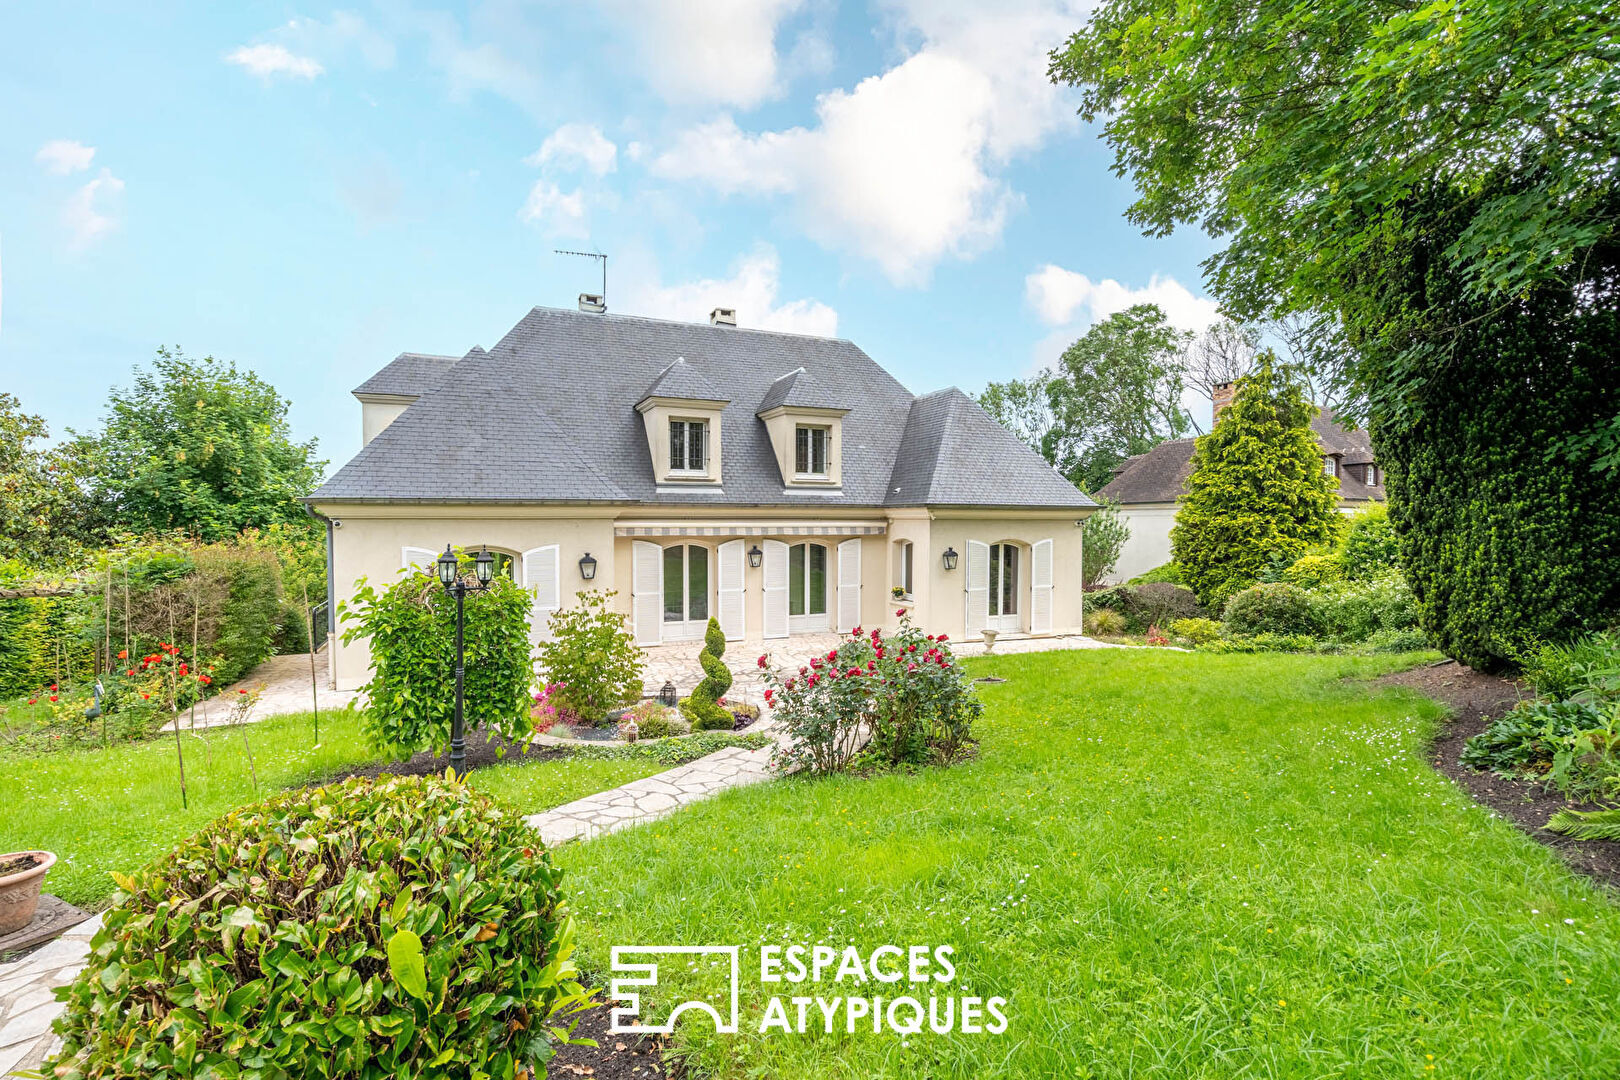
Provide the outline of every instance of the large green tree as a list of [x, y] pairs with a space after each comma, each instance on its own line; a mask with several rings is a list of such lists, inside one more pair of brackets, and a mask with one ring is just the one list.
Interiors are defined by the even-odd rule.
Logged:
[[1261, 353], [1254, 373], [1239, 379], [1234, 398], [1207, 436], [1198, 439], [1188, 482], [1171, 534], [1173, 556], [1184, 581], [1206, 606], [1217, 609], [1234, 593], [1256, 582], [1261, 571], [1276, 559], [1291, 562], [1312, 547], [1335, 539], [1342, 526], [1335, 479], [1325, 474], [1322, 451], [1308, 424], [1316, 409], [1306, 400], [1300, 379], [1268, 353]]
[[1118, 312], [1097, 323], [1064, 351], [1055, 368], [1028, 379], [990, 384], [979, 399], [988, 412], [1041, 454], [1082, 490], [1093, 492], [1109, 482], [1116, 466], [1130, 456], [1142, 453], [1165, 439], [1187, 434], [1191, 424], [1180, 404], [1183, 387], [1181, 355], [1189, 336], [1173, 328], [1157, 305], [1143, 304]]
[[35, 568], [73, 558], [76, 553], [102, 539], [102, 523], [87, 496], [84, 462], [74, 443], [52, 448], [42, 444], [49, 434], [43, 418], [23, 412], [17, 397], [0, 392], [0, 559], [20, 559]]
[[[1190, 6], [1170, 0], [1104, 0], [1086, 27], [1052, 55], [1052, 76], [1082, 88], [1081, 112], [1098, 120], [1139, 197], [1127, 215], [1155, 236], [1194, 222], [1228, 243], [1205, 263], [1211, 286], [1227, 311], [1244, 321], [1306, 312], [1340, 337], [1341, 380], [1364, 409], [1386, 465], [1404, 562], [1433, 626], [1457, 626], [1456, 612], [1494, 610], [1496, 639], [1564, 633], [1611, 619], [1620, 605], [1616, 587], [1499, 598], [1505, 575], [1491, 561], [1512, 548], [1521, 561], [1579, 551], [1589, 582], [1620, 579], [1620, 510], [1613, 490], [1578, 479], [1555, 491], [1534, 474], [1560, 469], [1620, 471], [1620, 375], [1612, 346], [1620, 289], [1614, 240], [1620, 217], [1620, 40], [1609, 0], [1499, 0], [1375, 3], [1329, 0], [1306, 4], [1220, 0]], [[1505, 479], [1522, 498], [1471, 501], [1470, 520], [1489, 536], [1518, 535], [1529, 520], [1543, 523], [1534, 549], [1514, 544], [1447, 548], [1442, 532], [1458, 497]], [[1472, 632], [1439, 636], [1443, 646], [1473, 663], [1494, 663], [1506, 653]], [[1540, 340], [1532, 380], [1516, 356], [1502, 363], [1500, 347]], [[1459, 424], [1481, 434], [1478, 441], [1428, 437]], [[1438, 476], [1456, 487], [1442, 492], [1429, 482]], [[1534, 397], [1542, 386], [1572, 391]]]
[[132, 387], [113, 389], [103, 430], [81, 441], [94, 458], [97, 492], [112, 514], [131, 530], [178, 530], [209, 540], [223, 539], [249, 527], [266, 528], [278, 522], [301, 524], [308, 520], [297, 500], [315, 490], [326, 462], [315, 459], [315, 441], [294, 442], [287, 419], [288, 403], [258, 375], [212, 357], [197, 360], [163, 347], [152, 364], [138, 371]]

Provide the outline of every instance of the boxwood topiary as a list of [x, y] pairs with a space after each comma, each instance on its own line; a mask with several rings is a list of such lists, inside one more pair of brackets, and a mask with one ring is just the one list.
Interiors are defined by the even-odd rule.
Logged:
[[1309, 593], [1295, 586], [1281, 582], [1257, 584], [1234, 594], [1226, 604], [1224, 619], [1227, 630], [1232, 634], [1242, 636], [1265, 634], [1292, 635], [1312, 635], [1320, 631]]
[[456, 780], [383, 776], [278, 796], [224, 816], [133, 877], [116, 876], [119, 890], [93, 942], [89, 965], [61, 995], [67, 1007], [55, 1026], [65, 1046], [43, 1069], [68, 1080], [157, 1076], [411, 1078], [429, 1076], [515, 1077], [550, 1058], [553, 1026], [588, 1002], [571, 961], [572, 929], [559, 885], [562, 872], [523, 821]]
[[722, 659], [725, 649], [725, 637], [716, 619], [710, 617], [705, 632], [704, 645], [699, 654], [699, 663], [705, 674], [689, 696], [679, 701], [680, 712], [689, 720], [693, 731], [716, 730], [732, 730], [735, 726], [735, 716], [718, 703], [732, 684], [732, 675]]

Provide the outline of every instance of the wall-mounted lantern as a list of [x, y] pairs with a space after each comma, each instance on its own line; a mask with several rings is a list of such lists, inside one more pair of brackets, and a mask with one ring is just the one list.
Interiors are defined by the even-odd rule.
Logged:
[[580, 573], [583, 580], [589, 581], [594, 579], [597, 566], [597, 561], [587, 551], [578, 562]]
[[958, 554], [953, 547], [947, 547], [942, 556], [944, 569], [947, 571], [955, 571], [958, 560]]
[[750, 567], [755, 568], [759, 568], [762, 563], [763, 552], [757, 544], [750, 548], [747, 554]]

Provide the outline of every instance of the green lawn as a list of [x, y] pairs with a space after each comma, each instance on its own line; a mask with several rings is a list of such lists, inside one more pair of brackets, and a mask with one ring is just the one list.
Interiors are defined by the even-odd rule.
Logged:
[[[1620, 910], [1543, 848], [1480, 809], [1427, 766], [1422, 750], [1440, 709], [1422, 698], [1344, 681], [1399, 666], [1399, 659], [1094, 651], [975, 659], [970, 669], [1011, 680], [986, 688], [980, 759], [952, 769], [866, 779], [790, 780], [734, 791], [657, 823], [561, 850], [588, 966], [606, 977], [607, 949], [614, 944], [742, 944], [742, 1034], [717, 1037], [704, 1017], [682, 1019], [680, 1039], [701, 1074], [731, 1077], [1440, 1077], [1565, 1078], [1612, 1075], [1620, 1058]], [[1007, 996], [1010, 1027], [1004, 1035], [858, 1034], [826, 1034], [812, 1005], [809, 1034], [756, 1034], [769, 995], [885, 996], [908, 992], [877, 983], [759, 984], [758, 944], [822, 944], [954, 946], [958, 979], [935, 993]], [[717, 968], [668, 960], [645, 1012], [719, 988]]]
[[[0, 754], [4, 810], [0, 810], [0, 850], [47, 849], [60, 856], [45, 885], [48, 891], [80, 906], [102, 906], [113, 889], [109, 871], [129, 871], [160, 855], [177, 841], [231, 809], [278, 790], [308, 782], [375, 759], [360, 734], [358, 713], [330, 712], [321, 714], [321, 746], [313, 749], [310, 714], [278, 716], [242, 728], [202, 730], [182, 735], [189, 807], [182, 810], [173, 737], [116, 747], [38, 755]], [[543, 810], [666, 768], [653, 759], [600, 760], [583, 758], [509, 764], [473, 771], [470, 782], [526, 814]], [[256, 789], [248, 763], [248, 746], [258, 773]]]

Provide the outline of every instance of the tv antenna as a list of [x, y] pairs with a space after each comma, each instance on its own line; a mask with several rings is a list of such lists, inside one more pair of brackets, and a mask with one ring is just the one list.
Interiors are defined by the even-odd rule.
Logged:
[[604, 253], [592, 251], [577, 251], [561, 249], [554, 249], [554, 253], [562, 255], [581, 257], [599, 260], [601, 265], [602, 284], [601, 286], [600, 301], [605, 307], [607, 292], [607, 264], [608, 256]]

